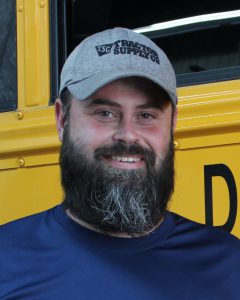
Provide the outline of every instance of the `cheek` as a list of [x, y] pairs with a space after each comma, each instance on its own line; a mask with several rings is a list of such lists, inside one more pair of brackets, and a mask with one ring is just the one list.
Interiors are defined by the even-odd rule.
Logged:
[[112, 132], [107, 127], [100, 125], [93, 121], [94, 122], [84, 122], [84, 120], [81, 122], [79, 122], [73, 126], [71, 126], [71, 136], [74, 141], [78, 144], [85, 145], [87, 149], [94, 149], [100, 146], [105, 144], [110, 141]]
[[147, 144], [153, 149], [157, 156], [159, 155], [161, 156], [167, 151], [171, 136], [171, 130], [168, 128], [164, 127], [160, 128], [159, 127], [157, 128], [153, 128], [145, 132], [145, 141], [147, 141]]

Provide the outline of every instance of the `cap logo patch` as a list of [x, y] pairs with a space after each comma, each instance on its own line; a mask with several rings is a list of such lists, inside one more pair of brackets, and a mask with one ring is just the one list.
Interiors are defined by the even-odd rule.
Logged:
[[121, 55], [131, 54], [147, 59], [149, 59], [154, 62], [158, 64], [160, 64], [159, 58], [157, 52], [151, 48], [140, 43], [129, 40], [118, 40], [113, 43], [100, 45], [96, 46], [96, 51], [97, 49], [98, 56], [101, 56], [112, 53], [112, 54], [116, 55], [123, 54]]

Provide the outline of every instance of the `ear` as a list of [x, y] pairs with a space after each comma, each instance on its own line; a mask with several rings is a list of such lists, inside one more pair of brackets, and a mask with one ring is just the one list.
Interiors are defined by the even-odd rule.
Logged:
[[172, 126], [173, 132], [175, 131], [177, 123], [178, 111], [178, 110], [176, 107], [173, 113], [173, 117], [171, 118], [173, 118], [172, 122]]
[[55, 102], [55, 115], [57, 128], [58, 134], [60, 141], [64, 140], [63, 139], [64, 126], [65, 124], [66, 119], [63, 110], [63, 106], [62, 102], [59, 97]]

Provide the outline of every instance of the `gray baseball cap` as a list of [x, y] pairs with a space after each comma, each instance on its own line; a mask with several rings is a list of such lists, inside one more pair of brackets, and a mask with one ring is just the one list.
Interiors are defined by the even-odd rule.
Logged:
[[90, 96], [96, 91], [112, 81], [122, 78], [134, 76], [142, 77], [150, 80], [160, 86], [169, 96], [174, 107], [176, 107], [177, 102], [176, 83], [176, 76], [171, 64], [165, 53], [151, 40], [145, 36], [125, 28], [114, 28], [97, 33], [85, 39], [75, 48], [66, 61], [61, 72], [61, 78], [59, 94], [66, 88], [72, 93], [74, 97], [80, 100], [84, 100]]

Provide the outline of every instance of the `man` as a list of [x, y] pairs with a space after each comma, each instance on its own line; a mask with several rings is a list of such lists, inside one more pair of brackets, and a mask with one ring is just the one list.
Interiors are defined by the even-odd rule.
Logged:
[[176, 124], [177, 110], [177, 102], [175, 74], [167, 57], [151, 40], [128, 29], [114, 28], [94, 35], [83, 41], [72, 53], [64, 65], [61, 76], [60, 98], [56, 100], [56, 118], [59, 137], [62, 142], [60, 158], [62, 184], [65, 194], [62, 205], [41, 213], [2, 226], [0, 234], [1, 256], [1, 264], [0, 299], [148, 299], [240, 299], [240, 252], [239, 241], [234, 237], [220, 230], [195, 223], [168, 211], [166, 207], [174, 187], [174, 165], [173, 132]]

